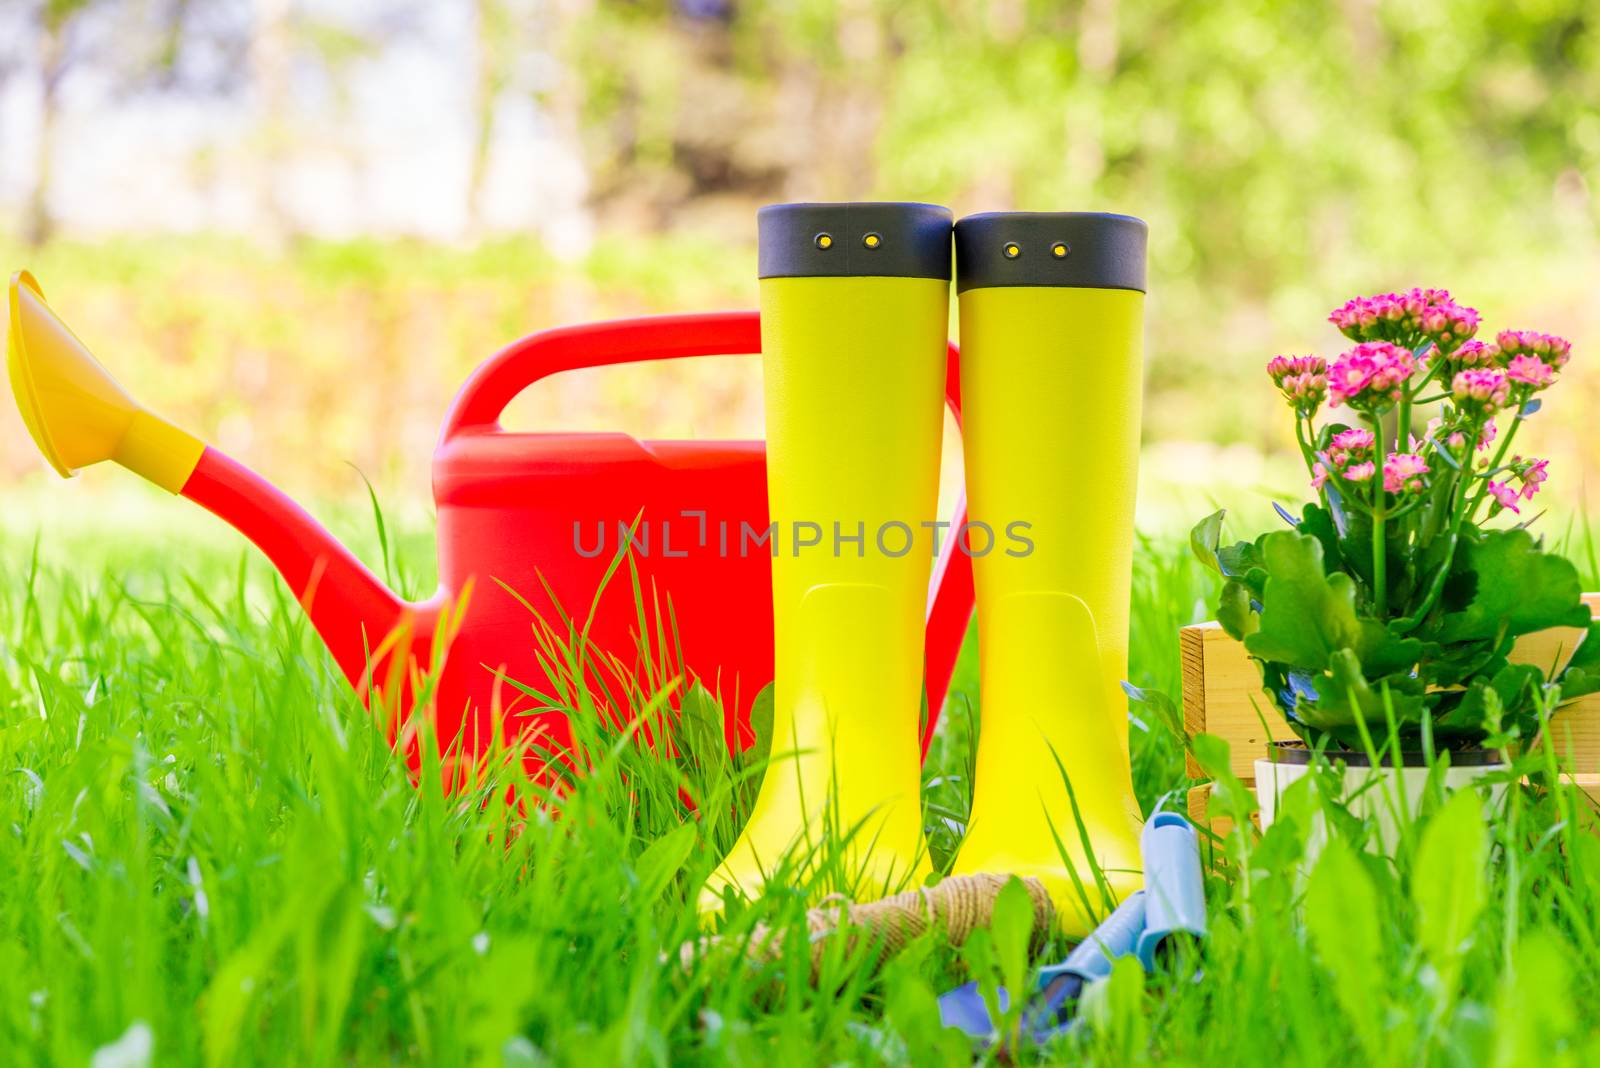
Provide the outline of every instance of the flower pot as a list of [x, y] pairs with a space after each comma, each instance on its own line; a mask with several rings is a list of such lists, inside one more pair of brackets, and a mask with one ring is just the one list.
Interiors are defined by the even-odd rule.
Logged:
[[[1376, 847], [1387, 853], [1398, 845], [1400, 825], [1417, 819], [1430, 773], [1423, 752], [1402, 752], [1399, 768], [1387, 758], [1375, 769], [1365, 752], [1341, 751], [1325, 754], [1330, 761], [1344, 764], [1342, 796], [1349, 811], [1358, 817], [1373, 820], [1377, 829]], [[1312, 751], [1296, 740], [1269, 742], [1267, 758], [1255, 760], [1255, 787], [1263, 833], [1274, 823], [1287, 789], [1312, 772]], [[1450, 752], [1450, 765], [1442, 774], [1443, 785], [1448, 791], [1469, 787], [1508, 767], [1499, 751], [1479, 749]], [[1307, 865], [1313, 862], [1327, 836], [1324, 818], [1319, 810], [1312, 821], [1307, 847]], [[1484, 792], [1486, 811], [1498, 807], [1505, 794], [1505, 781], [1490, 783]]]

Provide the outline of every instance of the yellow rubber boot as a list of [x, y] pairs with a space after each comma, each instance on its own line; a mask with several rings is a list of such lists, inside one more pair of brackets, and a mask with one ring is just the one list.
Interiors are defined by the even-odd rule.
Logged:
[[716, 910], [727, 887], [753, 895], [787, 854], [818, 875], [819, 893], [845, 891], [863, 900], [902, 888], [929, 873], [921, 829], [919, 720], [923, 675], [924, 622], [935, 535], [949, 295], [951, 215], [945, 208], [912, 204], [791, 204], [764, 208], [760, 214], [761, 317], [773, 558], [775, 665], [773, 755], [746, 828], [701, 895], [703, 909]]
[[972, 816], [954, 873], [1001, 872], [1040, 877], [1051, 892], [1066, 934], [1085, 936], [1113, 902], [1140, 887], [1139, 814], [1131, 783], [1125, 698], [1134, 507], [1139, 439], [1146, 227], [1137, 218], [1093, 214], [994, 213], [963, 218], [956, 226], [964, 441], [980, 650], [980, 724]]

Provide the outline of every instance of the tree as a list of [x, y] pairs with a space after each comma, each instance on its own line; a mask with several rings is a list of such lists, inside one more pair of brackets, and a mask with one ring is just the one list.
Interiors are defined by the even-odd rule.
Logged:
[[37, 34], [40, 89], [39, 131], [37, 142], [34, 184], [24, 207], [23, 238], [31, 248], [45, 243], [53, 233], [55, 224], [49, 203], [59, 110], [60, 88], [75, 57], [72, 38], [84, 14], [95, 5], [95, 0], [44, 0], [37, 12]]

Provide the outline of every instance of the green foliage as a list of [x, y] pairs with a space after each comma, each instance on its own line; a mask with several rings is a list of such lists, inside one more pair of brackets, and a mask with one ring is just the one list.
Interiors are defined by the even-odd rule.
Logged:
[[1582, 586], [1575, 566], [1565, 558], [1542, 551], [1526, 528], [1486, 531], [1480, 538], [1465, 540], [1460, 551], [1461, 559], [1444, 586], [1443, 611], [1434, 626], [1424, 625], [1420, 633], [1440, 644], [1515, 637], [1556, 626], [1588, 627], [1591, 613], [1581, 602]]
[[[1273, 336], [1320, 344], [1304, 327], [1327, 313], [1319, 296], [1359, 279], [1376, 288], [1394, 284], [1394, 272], [1429, 267], [1457, 282], [1584, 308], [1597, 207], [1582, 178], [1600, 169], [1600, 138], [1589, 103], [1600, 96], [1600, 33], [1584, 0], [1508, 5], [1485, 0], [1386, 0], [1373, 4], [1186, 2], [1053, 4], [901, 2], [731, 4], [718, 16], [691, 18], [670, 2], [603, 5], [560, 36], [567, 72], [581, 89], [562, 94], [575, 116], [602, 207], [632, 226], [646, 204], [656, 219], [690, 218], [716, 210], [742, 221], [729, 199], [772, 200], [794, 189], [819, 199], [928, 199], [965, 211], [1085, 206], [1132, 212], [1151, 221], [1152, 285], [1163, 311], [1151, 319], [1150, 427], [1156, 434], [1293, 448], [1288, 437], [1263, 430], [1266, 406], [1244, 390]], [[1195, 404], [1198, 389], [1229, 403]]]
[[[1196, 557], [1224, 577], [1216, 618], [1260, 663], [1269, 692], [1300, 736], [1313, 743], [1327, 737], [1336, 747], [1359, 748], [1363, 743], [1358, 718], [1380, 744], [1386, 742], [1391, 716], [1403, 749], [1420, 750], [1424, 731], [1443, 745], [1476, 745], [1502, 730], [1527, 742], [1537, 733], [1539, 701], [1551, 686], [1575, 697], [1600, 684], [1595, 667], [1600, 651], [1588, 644], [1557, 679], [1548, 680], [1543, 666], [1509, 664], [1506, 658], [1516, 637], [1553, 627], [1587, 627], [1590, 619], [1577, 569], [1568, 559], [1547, 551], [1523, 528], [1482, 531], [1470, 524], [1461, 532], [1459, 549], [1438, 565], [1425, 553], [1421, 569], [1441, 568], [1437, 601], [1430, 595], [1431, 584], [1411, 583], [1395, 619], [1376, 619], [1366, 583], [1351, 576], [1357, 570], [1347, 554], [1367, 548], [1367, 538], [1340, 539], [1328, 511], [1311, 503], [1294, 530], [1267, 532], [1251, 542], [1220, 546], [1221, 512], [1203, 519], [1190, 536]], [[1419, 619], [1402, 615], [1420, 609]]]
[[1331, 667], [1331, 658], [1338, 651], [1352, 651], [1363, 670], [1381, 676], [1414, 663], [1421, 651], [1421, 643], [1409, 638], [1393, 642], [1380, 621], [1357, 616], [1355, 583], [1346, 573], [1325, 571], [1321, 544], [1314, 538], [1282, 530], [1264, 536], [1259, 543], [1263, 571], [1269, 576], [1263, 586], [1258, 628], [1245, 639], [1247, 649], [1260, 660], [1285, 662], [1301, 669], [1318, 671]]
[[[1504, 976], [1496, 1010], [1502, 1018], [1520, 1020], [1520, 1026], [1502, 1028], [1495, 1033], [1492, 1063], [1497, 1068], [1509, 1068], [1534, 1063], [1574, 1066], [1584, 1063], [1584, 1053], [1574, 1039], [1581, 1029], [1572, 997], [1573, 968], [1563, 941], [1542, 927], [1525, 936], [1516, 948], [1511, 966]], [[1589, 1056], [1594, 1055], [1591, 1041]]]
[[[935, 994], [973, 978], [1014, 987], [1026, 955], [1027, 896], [1010, 887], [996, 926], [959, 951], [929, 936], [877, 971], [868, 954], [830, 954], [818, 986], [794, 979], [811, 968], [802, 911], [809, 886], [786, 866], [764, 895], [714, 922], [724, 942], [681, 962], [678, 948], [704, 934], [695, 891], [738, 827], [733, 804], [686, 809], [677, 791], [696, 776], [713, 777], [719, 742], [709, 724], [682, 727], [679, 755], [585, 737], [601, 762], [574, 783], [557, 820], [541, 816], [533, 794], [508, 807], [499, 778], [472, 795], [444, 798], [427, 772], [414, 784], [377, 725], [351, 697], [293, 603], [262, 564], [183, 540], [143, 547], [128, 537], [58, 546], [35, 558], [31, 542], [0, 535], [0, 767], [0, 811], [0, 1038], [10, 1063], [81, 1063], [123, 1039], [151, 1038], [153, 1063], [758, 1064], [808, 1063], [971, 1064], [967, 1041], [938, 1027]], [[1249, 829], [1254, 796], [1229, 770], [1225, 744], [1201, 735], [1193, 752], [1217, 782], [1212, 811], [1234, 819], [1234, 831], [1204, 843], [1212, 931], [1192, 967], [1164, 967], [1148, 979], [1127, 964], [1084, 1005], [1086, 1026], [1044, 1050], [1012, 1050], [1015, 1063], [1449, 1063], [1453, 1064], [1594, 1063], [1600, 980], [1576, 963], [1600, 956], [1590, 918], [1600, 906], [1600, 845], [1574, 827], [1582, 797], [1558, 782], [1486, 817], [1477, 802], [1427, 805], [1418, 847], [1377, 864], [1356, 852], [1366, 831], [1330, 795], [1302, 790], [1265, 838]], [[1167, 628], [1136, 640], [1134, 675], [1142, 684], [1171, 686], [1177, 669], [1169, 612], [1205, 591], [1198, 567], [1169, 543], [1145, 543], [1136, 562], [1135, 616]], [[1182, 746], [1164, 715], [1153, 711], [1132, 741], [1148, 798], [1183, 789]], [[925, 776], [961, 781], [966, 748], [941, 732]], [[784, 933], [778, 960], [747, 961], [740, 944], [758, 921]], [[399, 564], [425, 571], [426, 538], [388, 526]], [[1307, 884], [1299, 868], [1319, 818], [1333, 834]], [[966, 795], [944, 787], [954, 820], [965, 819]], [[1454, 969], [1449, 998], [1441, 997], [1440, 966]], [[1067, 947], [1055, 942], [1034, 959], [1058, 960]]]
[[1318, 958], [1331, 973], [1333, 992], [1351, 1027], [1357, 1032], [1366, 1051], [1375, 1051], [1381, 1042], [1380, 1009], [1373, 979], [1382, 973], [1384, 953], [1380, 928], [1378, 892], [1362, 863], [1342, 840], [1335, 838], [1326, 846], [1307, 883], [1305, 917], [1307, 933]]
[[[1440, 288], [1416, 288], [1350, 299], [1328, 317], [1355, 347], [1335, 358], [1277, 356], [1265, 368], [1288, 409], [1295, 440], [1316, 498], [1296, 517], [1276, 506], [1295, 532], [1278, 531], [1223, 549], [1220, 512], [1199, 521], [1190, 538], [1194, 553], [1226, 578], [1217, 617], [1259, 664], [1269, 693], [1305, 741], [1371, 749], [1374, 739], [1414, 750], [1531, 740], [1538, 730], [1547, 666], [1515, 667], [1508, 662], [1516, 638], [1562, 626], [1590, 626], [1577, 567], [1536, 540], [1524, 525], [1492, 530], [1481, 524], [1520, 510], [1546, 482], [1547, 462], [1510, 453], [1511, 445], [1568, 362], [1571, 345], [1561, 336], [1502, 330], [1490, 344], [1480, 314]], [[1413, 432], [1415, 408], [1444, 402], [1419, 439]], [[1322, 413], [1325, 406], [1360, 421], [1353, 427]], [[1590, 684], [1581, 666], [1572, 691]]]
[[1563, 698], [1574, 698], [1600, 691], [1600, 638], [1600, 622], [1591, 621], [1586, 628], [1584, 637], [1574, 652], [1566, 670], [1562, 675], [1560, 690]]
[[1337, 650], [1330, 656], [1329, 669], [1325, 674], [1310, 676], [1316, 697], [1302, 693], [1295, 703], [1297, 722], [1313, 732], [1324, 732], [1353, 749], [1361, 743], [1361, 724], [1371, 725], [1369, 733], [1378, 735], [1388, 713], [1392, 713], [1405, 738], [1413, 735], [1421, 721], [1425, 698], [1420, 680], [1407, 673], [1395, 673], [1369, 682], [1355, 651], [1347, 648]]
[[[276, 251], [218, 236], [110, 239], [82, 244], [59, 240], [28, 254], [0, 228], [0, 266], [33, 270], [62, 316], [134, 394], [200, 437], [272, 471], [295, 494], [350, 501], [366, 492], [351, 466], [368, 476], [387, 501], [399, 495], [416, 512], [428, 500], [428, 463], [447, 403], [476, 366], [525, 334], [582, 321], [756, 305], [754, 275], [722, 242], [693, 235], [604, 237], [582, 259], [558, 260], [535, 239], [523, 237], [460, 248], [398, 240], [302, 241]], [[505, 421], [508, 429], [633, 430], [642, 434], [744, 437], [752, 433], [743, 400], [759, 387], [758, 369], [748, 361], [712, 359], [594, 372], [579, 390], [565, 376], [536, 386], [514, 402]], [[41, 466], [14, 412], [0, 419], [0, 488]]]
[[1418, 940], [1424, 953], [1443, 976], [1453, 976], [1459, 969], [1460, 958], [1469, 947], [1478, 917], [1486, 903], [1486, 889], [1482, 875], [1489, 845], [1484, 825], [1484, 804], [1474, 791], [1464, 790], [1453, 795], [1447, 804], [1428, 821], [1416, 855], [1416, 875], [1412, 883], [1412, 899], [1418, 912]]

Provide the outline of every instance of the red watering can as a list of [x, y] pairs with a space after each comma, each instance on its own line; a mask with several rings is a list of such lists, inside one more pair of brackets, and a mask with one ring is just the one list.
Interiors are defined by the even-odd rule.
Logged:
[[[619, 550], [629, 548], [643, 594], [677, 634], [670, 665], [723, 697], [730, 748], [748, 744], [750, 703], [773, 678], [773, 626], [764, 444], [757, 441], [641, 441], [620, 433], [511, 433], [498, 420], [512, 398], [548, 375], [579, 368], [696, 356], [759, 353], [759, 316], [752, 312], [633, 319], [546, 331], [516, 341], [477, 369], [451, 404], [432, 466], [438, 521], [440, 591], [421, 604], [402, 601], [304, 511], [259, 476], [133, 401], [53, 312], [33, 278], [21, 272], [11, 281], [8, 366], [19, 409], [42, 454], [63, 477], [107, 459], [207, 508], [248, 537], [268, 556], [302, 604], [340, 669], [371, 706], [394, 713], [391, 729], [415, 770], [421, 762], [410, 712], [425, 698], [445, 760], [447, 784], [498, 741], [525, 748], [524, 760], [534, 771], [571, 742], [566, 716], [543, 697], [560, 686], [534, 635], [537, 626], [561, 636], [582, 629], [619, 686], [660, 679], [662, 665], [640, 656], [640, 630], [656, 626], [639, 611], [628, 566], [611, 576]], [[923, 741], [925, 753], [972, 610], [971, 562], [950, 537], [935, 568], [928, 613], [926, 680], [930, 711]], [[951, 346], [946, 399], [959, 418], [956, 353]]]

